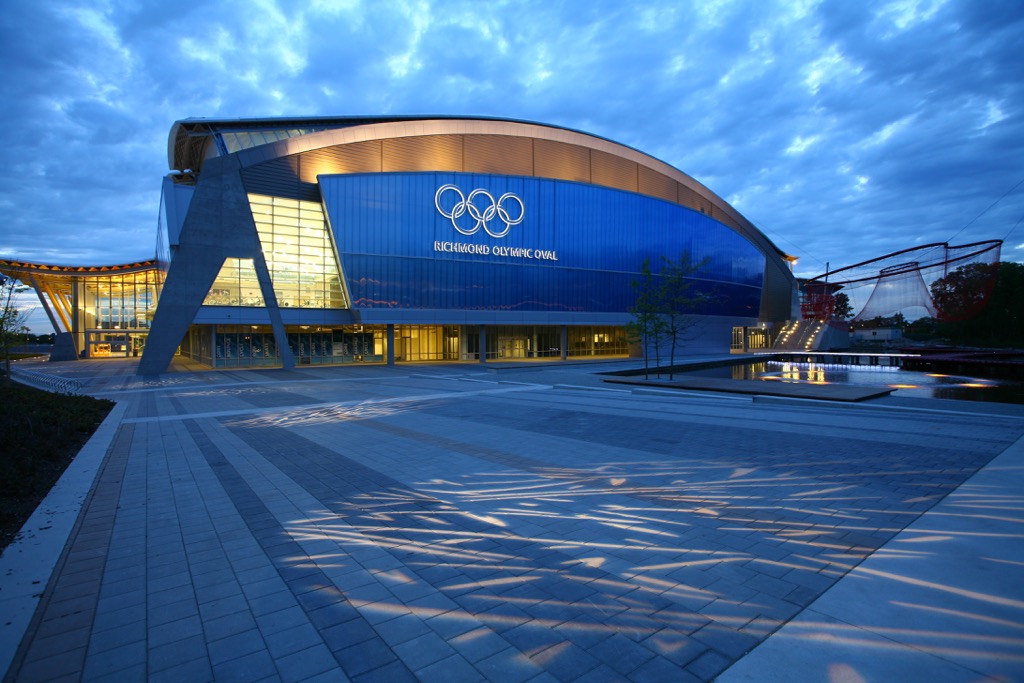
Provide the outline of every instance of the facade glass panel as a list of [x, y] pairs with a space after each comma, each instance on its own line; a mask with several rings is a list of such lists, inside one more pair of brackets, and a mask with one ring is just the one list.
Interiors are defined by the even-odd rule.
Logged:
[[[274, 366], [282, 363], [272, 328], [267, 325], [192, 325], [181, 346], [181, 354], [201, 363], [221, 368]], [[355, 326], [333, 327], [303, 325], [286, 327], [286, 331], [289, 347], [299, 365], [312, 365], [366, 363], [381, 363], [387, 360], [386, 326]]]
[[[562, 326], [521, 326], [499, 325], [487, 327], [487, 360], [506, 360], [550, 358], [557, 359], [562, 357]], [[606, 356], [628, 356], [630, 348], [622, 327], [610, 326], [571, 326], [566, 329], [567, 346], [565, 357]], [[467, 353], [463, 355], [463, 360], [474, 360], [479, 346], [478, 336], [472, 344], [466, 346]]]
[[262, 195], [249, 194], [250, 205], [267, 262], [279, 306], [305, 308], [346, 308], [347, 304], [343, 290], [334, 246], [325, 222], [321, 205], [316, 203]]
[[[345, 308], [346, 304], [334, 247], [319, 203], [258, 195], [249, 195], [250, 205], [279, 307], [299, 308]], [[229, 258], [225, 262], [204, 302], [208, 306], [237, 306], [260, 307], [265, 305], [252, 260]]]
[[402, 325], [395, 328], [395, 360], [412, 362], [429, 361], [453, 361], [461, 359], [460, 346], [460, 327], [452, 325]]
[[629, 343], [622, 328], [595, 327], [591, 326], [571, 327], [567, 333], [568, 342], [567, 357], [608, 356], [623, 356], [629, 354]]
[[263, 307], [265, 303], [252, 259], [227, 258], [204, 301], [202, 305], [215, 306], [234, 306]]
[[77, 292], [77, 304], [73, 311], [73, 332], [85, 334], [75, 344], [84, 343], [80, 348], [87, 357], [99, 357], [136, 355], [144, 348], [159, 295], [160, 273], [154, 268], [136, 272], [105, 276], [90, 276], [81, 278], [73, 287]]
[[79, 308], [86, 329], [128, 329], [149, 330], [158, 295], [158, 275], [155, 269], [119, 275], [82, 278]]
[[220, 133], [221, 143], [227, 153], [233, 153], [248, 148], [310, 133], [322, 129], [318, 127], [313, 128], [293, 129], [278, 129], [254, 131], [225, 131]]
[[673, 203], [625, 191], [550, 179], [455, 173], [386, 173], [320, 177], [320, 184], [353, 308], [387, 308], [596, 313], [626, 313], [636, 298], [632, 286], [643, 260], [687, 254], [695, 261], [708, 260], [695, 280], [694, 289], [706, 302], [698, 314], [757, 317], [766, 257], [738, 233], [702, 214]]
[[[285, 328], [289, 347], [298, 365], [338, 365], [360, 363], [385, 363], [388, 357], [387, 327], [383, 325], [318, 326], [304, 325]], [[272, 328], [266, 325], [194, 325], [181, 345], [181, 353], [201, 363], [222, 368], [273, 366], [281, 363]], [[395, 362], [450, 362], [479, 360], [480, 346], [479, 326], [437, 325], [396, 325], [394, 329]], [[486, 360], [505, 361], [547, 359], [557, 360], [562, 357], [562, 326], [497, 325], [486, 327]], [[621, 327], [609, 326], [575, 326], [566, 329], [566, 357], [628, 356], [630, 349]]]

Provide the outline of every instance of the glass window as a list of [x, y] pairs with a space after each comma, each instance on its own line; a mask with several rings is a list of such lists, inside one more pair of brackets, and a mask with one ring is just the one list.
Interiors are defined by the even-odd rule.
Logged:
[[322, 130], [323, 126], [314, 128], [294, 129], [237, 130], [233, 131], [220, 131], [219, 134], [224, 146], [228, 153], [233, 153], [245, 149]]
[[[626, 313], [636, 300], [633, 284], [646, 257], [657, 266], [663, 255], [675, 259], [688, 252], [695, 261], [708, 260], [695, 279], [695, 292], [702, 294], [698, 314], [758, 317], [765, 258], [755, 246], [725, 225], [683, 206], [630, 192], [557, 180], [456, 173], [393, 174], [321, 176], [321, 189], [345, 268], [347, 290], [353, 307], [395, 307], [415, 309]], [[497, 239], [481, 230], [466, 235], [472, 224], [461, 225], [462, 233], [437, 209], [436, 191], [447, 183], [461, 188], [464, 197], [475, 188], [485, 189], [494, 199], [509, 191], [524, 201], [526, 218]], [[501, 221], [497, 213], [488, 220]]]
[[340, 282], [340, 270], [333, 243], [326, 224], [321, 206], [317, 203], [255, 194], [248, 196], [279, 306], [311, 308], [344, 308], [348, 306]]
[[202, 305], [215, 306], [246, 306], [257, 307], [265, 305], [252, 259], [245, 259], [227, 258]]
[[81, 288], [80, 312], [85, 329], [148, 329], [154, 312], [159, 289], [159, 275], [156, 269], [133, 273], [81, 278]]
[[241, 147], [236, 135], [233, 133], [225, 133], [221, 136], [225, 147], [228, 153], [233, 153], [239, 151]]
[[[340, 283], [340, 271], [332, 242], [319, 204], [259, 195], [250, 195], [250, 205], [264, 252], [278, 304], [283, 307], [342, 308], [347, 306]], [[252, 259], [233, 259], [227, 259], [203, 305], [265, 306]], [[298, 227], [300, 211], [304, 217], [302, 230]]]

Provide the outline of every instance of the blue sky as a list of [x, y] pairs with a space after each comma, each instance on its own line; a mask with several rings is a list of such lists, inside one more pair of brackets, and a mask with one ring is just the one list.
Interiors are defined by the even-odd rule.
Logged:
[[610, 2], [389, 0], [292, 3], [231, 0], [191, 3], [52, 0], [9, 5], [0, 18], [0, 108], [5, 125], [0, 130], [0, 257], [48, 263], [122, 263], [153, 256], [161, 177], [167, 172], [167, 135], [174, 121], [189, 117], [229, 118], [320, 115], [441, 114], [497, 116], [540, 121], [600, 135], [647, 152], [689, 174], [732, 203], [785, 251], [798, 257], [797, 275], [808, 276], [919, 244], [1004, 239], [1003, 260], [1024, 261], [1024, 4], [1018, 0], [865, 1], [755, 0]]

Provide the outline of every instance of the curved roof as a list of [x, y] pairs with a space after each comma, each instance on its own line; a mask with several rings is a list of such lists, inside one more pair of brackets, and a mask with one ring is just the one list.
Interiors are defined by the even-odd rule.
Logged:
[[[524, 120], [480, 116], [424, 115], [403, 115], [396, 116], [302, 117], [280, 117], [224, 119], [190, 118], [175, 122], [171, 129], [168, 142], [168, 162], [170, 170], [199, 172], [204, 159], [210, 156], [238, 151], [222, 141], [224, 135], [249, 135], [252, 144], [241, 144], [239, 148], [247, 148], [313, 132], [380, 123], [408, 122], [434, 120], [441, 121], [471, 120], [529, 124], [551, 128], [571, 129]], [[211, 143], [217, 147], [216, 152], [208, 150]]]
[[[234, 119], [186, 119], [175, 123], [170, 131], [168, 152], [171, 169], [188, 176], [200, 173], [204, 159], [235, 153], [245, 169], [300, 155], [306, 156], [328, 148], [379, 141], [384, 143], [417, 138], [439, 140], [445, 136], [498, 136], [548, 142], [555, 149], [551, 155], [569, 157], [574, 150], [600, 157], [587, 159], [588, 170], [582, 174], [564, 171], [573, 161], [556, 160], [543, 169], [535, 163], [519, 171], [470, 169], [464, 152], [460, 164], [430, 169], [417, 167], [419, 157], [436, 156], [422, 146], [414, 152], [406, 151], [403, 162], [391, 165], [382, 162], [375, 167], [345, 168], [320, 159], [308, 166], [324, 173], [339, 173], [395, 170], [440, 170], [493, 172], [584, 181], [657, 197], [703, 212], [736, 231], [763, 250], [787, 261], [796, 260], [786, 254], [731, 205], [695, 179], [672, 166], [638, 150], [602, 137], [567, 128], [522, 120], [488, 117], [446, 116], [337, 117]], [[305, 183], [317, 182], [306, 172]], [[295, 167], [289, 172], [299, 175]], [[531, 149], [535, 159], [540, 155]]]
[[31, 275], [36, 276], [97, 276], [130, 273], [158, 268], [156, 260], [146, 260], [126, 264], [87, 266], [77, 266], [41, 264], [0, 259], [0, 271], [20, 279], [23, 276]]

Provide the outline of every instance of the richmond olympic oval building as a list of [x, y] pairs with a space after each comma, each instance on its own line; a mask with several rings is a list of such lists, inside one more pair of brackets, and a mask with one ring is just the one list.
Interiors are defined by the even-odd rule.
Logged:
[[696, 287], [706, 298], [699, 311], [699, 334], [689, 349], [728, 351], [733, 328], [789, 320], [796, 286], [786, 256], [731, 206], [686, 174], [637, 150], [582, 132], [525, 121], [461, 117], [352, 117], [242, 120], [186, 119], [173, 124], [169, 141], [170, 174], [164, 179], [156, 264], [163, 276], [158, 305], [151, 314], [139, 368], [140, 375], [165, 372], [176, 352], [213, 367], [371, 362], [477, 361], [637, 354], [624, 336], [642, 263], [686, 255], [706, 263], [697, 276]]

